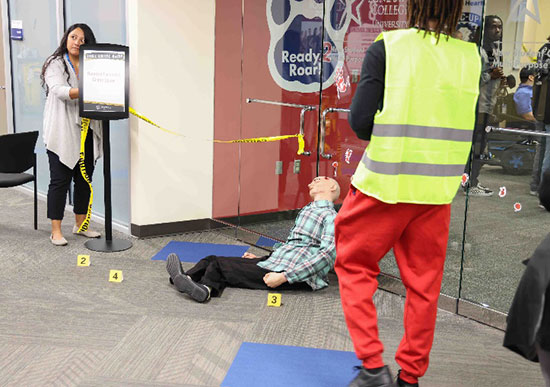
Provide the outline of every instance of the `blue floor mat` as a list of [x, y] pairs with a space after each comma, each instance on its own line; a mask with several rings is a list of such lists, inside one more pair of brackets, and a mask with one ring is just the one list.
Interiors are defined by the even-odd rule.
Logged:
[[309, 387], [345, 387], [358, 373], [352, 368], [361, 364], [353, 352], [320, 349], [244, 342], [241, 346], [221, 386], [222, 387], [286, 387], [290, 386]]
[[257, 246], [268, 247], [273, 247], [274, 244], [278, 242], [272, 239], [262, 236], [261, 235], [256, 243]]
[[249, 246], [230, 245], [220, 244], [199, 243], [189, 242], [171, 241], [154, 256], [153, 255], [152, 260], [166, 260], [170, 253], [175, 253], [182, 262], [188, 262], [195, 263], [206, 256], [213, 255], [233, 257], [241, 257], [249, 248]]

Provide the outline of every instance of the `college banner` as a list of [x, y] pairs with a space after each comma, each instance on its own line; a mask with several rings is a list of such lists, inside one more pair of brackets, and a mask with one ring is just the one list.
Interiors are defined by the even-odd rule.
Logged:
[[464, 5], [462, 17], [458, 25], [458, 37], [469, 42], [478, 42], [480, 38], [482, 22], [485, 0], [464, 0]]

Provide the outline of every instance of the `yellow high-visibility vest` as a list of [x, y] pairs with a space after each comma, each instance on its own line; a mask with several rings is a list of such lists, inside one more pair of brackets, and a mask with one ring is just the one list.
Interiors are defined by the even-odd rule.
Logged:
[[385, 84], [383, 109], [376, 114], [371, 140], [353, 177], [352, 184], [363, 193], [387, 203], [449, 204], [457, 193], [471, 147], [473, 129], [475, 124], [475, 112], [479, 89], [481, 62], [476, 45], [442, 35], [438, 43], [433, 34], [413, 28], [384, 32], [377, 38], [384, 40], [386, 56]]

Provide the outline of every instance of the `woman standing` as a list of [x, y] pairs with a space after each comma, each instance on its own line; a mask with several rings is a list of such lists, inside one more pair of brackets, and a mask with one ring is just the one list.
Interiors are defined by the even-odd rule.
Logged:
[[[73, 233], [90, 238], [97, 238], [101, 234], [90, 230], [78, 232], [79, 227], [85, 219], [90, 195], [89, 186], [82, 176], [78, 164], [80, 149], [80, 122], [78, 100], [79, 50], [81, 44], [96, 44], [95, 36], [87, 24], [75, 24], [67, 29], [58, 48], [54, 52], [44, 63], [41, 74], [42, 85], [46, 92], [43, 126], [43, 137], [48, 156], [50, 172], [50, 181], [47, 198], [47, 216], [51, 221], [52, 229], [50, 240], [56, 246], [66, 245], [67, 241], [63, 236], [61, 229], [67, 194], [71, 181], [74, 180], [74, 195], [73, 199], [75, 218]], [[95, 162], [101, 155], [101, 139], [102, 131], [101, 122], [91, 121], [85, 145], [85, 163], [87, 174], [91, 180]]]

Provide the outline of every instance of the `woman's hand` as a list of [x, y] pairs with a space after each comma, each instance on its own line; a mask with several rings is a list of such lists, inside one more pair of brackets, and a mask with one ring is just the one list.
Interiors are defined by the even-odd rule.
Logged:
[[251, 253], [247, 252], [245, 252], [242, 257], [243, 258], [251, 259], [255, 258], [259, 258], [257, 256]]
[[69, 91], [69, 97], [72, 99], [78, 99], [79, 97], [79, 89], [77, 88], [71, 88]]

